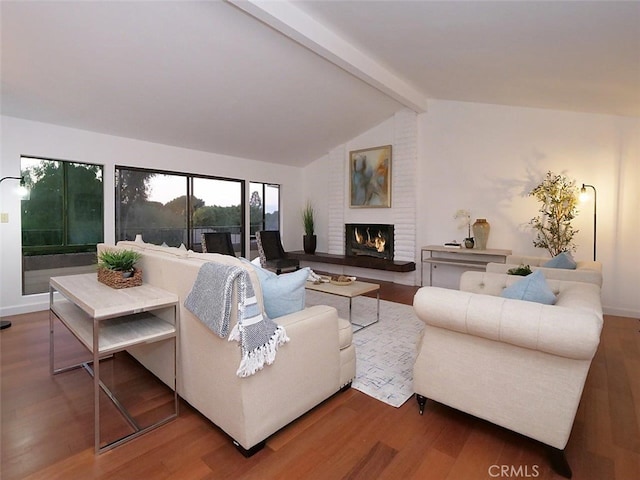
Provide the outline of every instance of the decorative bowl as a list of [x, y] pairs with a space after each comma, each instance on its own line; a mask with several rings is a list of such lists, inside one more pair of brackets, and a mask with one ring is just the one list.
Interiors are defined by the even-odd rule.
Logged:
[[352, 284], [355, 280], [353, 277], [339, 276], [338, 277], [334, 277], [330, 278], [330, 283], [340, 286], [344, 286]]

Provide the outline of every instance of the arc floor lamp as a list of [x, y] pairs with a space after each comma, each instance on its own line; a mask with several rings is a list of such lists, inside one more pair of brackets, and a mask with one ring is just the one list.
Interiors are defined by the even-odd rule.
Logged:
[[[24, 181], [24, 177], [20, 176], [8, 176], [0, 179], [0, 185], [4, 180], [8, 180], [10, 179], [15, 180], [19, 180], [21, 185], [23, 185]], [[0, 321], [0, 330], [5, 329], [11, 327], [11, 323], [10, 321], [6, 321], [2, 320], [4, 321]]]
[[583, 182], [580, 192], [580, 200], [585, 201], [588, 197], [586, 188], [590, 188], [593, 189], [593, 199], [594, 203], [593, 220], [593, 260], [596, 261], [596, 241], [597, 237], [596, 233], [597, 229], [597, 193], [596, 189], [593, 185], [585, 184]]

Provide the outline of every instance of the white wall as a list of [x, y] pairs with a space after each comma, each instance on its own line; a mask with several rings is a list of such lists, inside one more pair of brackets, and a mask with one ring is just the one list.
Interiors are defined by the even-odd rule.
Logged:
[[[466, 235], [456, 227], [453, 215], [459, 207], [471, 210], [473, 218], [487, 218], [492, 226], [488, 247], [511, 249], [515, 254], [536, 255], [546, 254], [543, 250], [534, 248], [532, 242], [534, 235], [525, 225], [537, 214], [538, 202], [527, 194], [544, 176], [548, 170], [564, 174], [578, 182], [595, 185], [598, 194], [597, 257], [604, 265], [603, 305], [608, 313], [640, 317], [640, 297], [636, 294], [640, 280], [640, 252], [633, 242], [640, 234], [640, 216], [637, 209], [640, 184], [640, 119], [600, 115], [442, 101], [434, 101], [426, 114], [420, 116], [420, 182], [422, 186], [418, 202], [424, 218], [419, 230], [419, 244], [439, 244], [454, 237], [460, 240]], [[576, 237], [578, 259], [592, 259], [593, 229], [593, 202], [582, 204], [575, 225], [580, 231]]]
[[[104, 220], [105, 242], [113, 242], [115, 238], [114, 193], [114, 165], [123, 165], [202, 174], [233, 178], [249, 181], [276, 183], [281, 185], [281, 197], [283, 244], [287, 250], [302, 249], [302, 223], [300, 219], [300, 207], [304, 197], [302, 189], [302, 170], [298, 168], [174, 147], [62, 127], [3, 116], [0, 125], [2, 138], [0, 176], [18, 176], [20, 171], [20, 156], [24, 155], [100, 164], [104, 166], [105, 210]], [[21, 252], [19, 199], [12, 191], [11, 181], [4, 181], [0, 190], [0, 211], [9, 214], [9, 222], [0, 224], [0, 315], [8, 315], [48, 308], [48, 298], [46, 294], [21, 296]]]
[[[542, 179], [547, 170], [566, 174], [577, 181], [595, 185], [598, 191], [598, 258], [604, 265], [603, 304], [607, 313], [640, 318], [640, 297], [637, 292], [640, 281], [640, 251], [635, 244], [640, 234], [640, 119], [623, 117], [433, 100], [427, 113], [417, 116], [416, 214], [416, 260], [421, 246], [465, 237], [452, 216], [458, 208], [470, 209], [474, 218], [487, 218], [492, 227], [488, 248], [507, 248], [518, 254], [540, 255], [544, 253], [532, 245], [533, 233], [525, 226], [536, 213], [539, 205], [525, 194]], [[18, 175], [20, 154], [100, 163], [105, 165], [105, 232], [107, 241], [113, 241], [113, 165], [118, 164], [194, 172], [282, 184], [283, 240], [287, 250], [301, 249], [302, 226], [300, 220], [300, 210], [306, 199], [311, 199], [316, 210], [318, 242], [318, 251], [329, 251], [330, 217], [339, 221], [341, 231], [345, 222], [367, 222], [394, 223], [393, 209], [348, 209], [346, 190], [340, 204], [331, 203], [330, 183], [348, 175], [348, 152], [355, 149], [395, 143], [397, 120], [392, 119], [331, 151], [328, 155], [301, 169], [154, 144], [3, 117], [1, 176]], [[4, 315], [26, 311], [30, 304], [42, 305], [43, 298], [20, 297], [20, 244], [19, 205], [17, 198], [10, 194], [9, 182], [4, 182], [0, 191], [1, 211], [10, 213], [10, 223], [0, 225], [0, 312]], [[585, 203], [575, 223], [578, 229], [576, 258], [592, 258], [592, 203]], [[391, 200], [403, 186], [394, 184]], [[374, 271], [356, 272], [371, 277]], [[410, 277], [419, 283], [419, 274]]]
[[[453, 217], [457, 209], [470, 209], [473, 218], [487, 218], [491, 225], [488, 247], [513, 250], [514, 254], [542, 256], [547, 253], [532, 246], [534, 234], [527, 226], [529, 220], [537, 214], [538, 202], [526, 194], [545, 177], [547, 170], [565, 174], [579, 183], [593, 184], [598, 191], [597, 258], [604, 263], [603, 305], [607, 313], [640, 317], [640, 251], [635, 244], [640, 232], [640, 119], [623, 117], [445, 101], [432, 101], [426, 113], [418, 116], [417, 188], [416, 205], [417, 232], [416, 247], [416, 284], [419, 284], [419, 246], [442, 243], [454, 239], [461, 241], [466, 235]], [[320, 213], [318, 223], [319, 251], [326, 251], [329, 211], [330, 175], [340, 168], [326, 169], [331, 159], [327, 156], [311, 164], [305, 171], [305, 186]], [[393, 143], [395, 122], [391, 119], [337, 149], [339, 158], [344, 160], [341, 175], [348, 175], [348, 150]], [[573, 225], [580, 230], [576, 237], [578, 259], [591, 259], [593, 239], [593, 202], [580, 205], [581, 212]], [[344, 222], [381, 221], [393, 223], [394, 209], [350, 209], [342, 203]], [[366, 275], [385, 280], [374, 270]], [[393, 197], [403, 185], [394, 185]]]

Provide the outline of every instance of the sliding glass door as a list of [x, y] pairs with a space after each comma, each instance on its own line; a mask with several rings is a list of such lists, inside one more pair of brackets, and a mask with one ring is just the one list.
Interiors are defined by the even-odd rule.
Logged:
[[177, 172], [167, 172], [125, 167], [116, 167], [116, 240], [132, 240], [140, 234], [145, 242], [176, 247], [183, 245], [187, 248], [201, 252], [201, 234], [207, 232], [231, 232], [236, 255], [244, 255], [244, 188], [244, 182], [240, 180], [191, 175]]
[[201, 234], [208, 232], [230, 232], [234, 249], [236, 256], [244, 256], [243, 215], [244, 211], [243, 204], [243, 182], [223, 179], [218, 179], [195, 177], [192, 180], [192, 189], [194, 201], [192, 218], [191, 239], [192, 245], [199, 246], [198, 250], [201, 251]]

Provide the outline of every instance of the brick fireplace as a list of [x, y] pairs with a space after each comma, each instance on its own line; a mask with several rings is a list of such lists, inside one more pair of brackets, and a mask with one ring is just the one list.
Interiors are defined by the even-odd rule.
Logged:
[[349, 223], [345, 225], [345, 256], [366, 256], [390, 260], [394, 260], [394, 225], [388, 224]]

